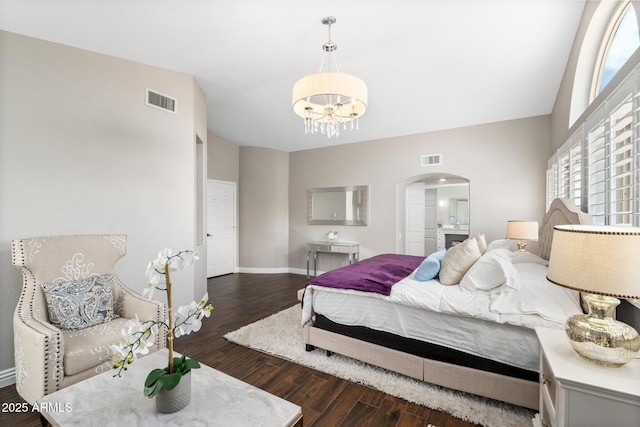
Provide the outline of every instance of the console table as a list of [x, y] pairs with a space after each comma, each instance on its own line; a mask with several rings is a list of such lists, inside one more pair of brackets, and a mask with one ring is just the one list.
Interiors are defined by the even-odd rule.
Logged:
[[113, 377], [115, 371], [107, 371], [40, 398], [35, 401], [44, 419], [53, 426], [77, 425], [168, 426], [190, 426], [199, 425], [297, 427], [302, 425], [302, 414], [301, 407], [205, 365], [201, 363], [201, 368], [192, 370], [191, 401], [184, 409], [171, 414], [159, 414], [155, 408], [155, 400], [143, 396], [144, 381], [150, 370], [167, 365], [168, 349], [163, 349], [138, 359], [119, 377]]
[[307, 245], [307, 278], [310, 278], [310, 261], [313, 257], [314, 269], [314, 276], [317, 276], [317, 261], [318, 253], [324, 252], [327, 253], [335, 253], [348, 255], [349, 263], [350, 264], [358, 261], [359, 255], [359, 244], [355, 243], [339, 242], [332, 243], [324, 242], [309, 242]]

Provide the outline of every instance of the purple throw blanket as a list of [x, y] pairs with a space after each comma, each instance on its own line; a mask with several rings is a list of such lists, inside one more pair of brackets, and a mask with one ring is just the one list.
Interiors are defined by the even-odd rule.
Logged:
[[384, 254], [375, 256], [341, 268], [327, 272], [312, 279], [308, 284], [328, 287], [373, 292], [388, 296], [393, 285], [413, 272], [425, 258], [420, 256], [393, 254]]

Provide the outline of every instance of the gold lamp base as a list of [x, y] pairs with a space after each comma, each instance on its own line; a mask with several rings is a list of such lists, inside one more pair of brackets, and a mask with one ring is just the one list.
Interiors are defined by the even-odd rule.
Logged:
[[517, 244], [518, 249], [517, 252], [525, 252], [526, 244], [524, 241], [518, 241]]
[[571, 345], [576, 352], [583, 358], [597, 364], [612, 367], [620, 367], [632, 360], [640, 349], [640, 338], [637, 331], [632, 327], [613, 318], [615, 307], [621, 302], [616, 298], [590, 294], [583, 295], [589, 306], [589, 315], [574, 315], [568, 319], [565, 329]]

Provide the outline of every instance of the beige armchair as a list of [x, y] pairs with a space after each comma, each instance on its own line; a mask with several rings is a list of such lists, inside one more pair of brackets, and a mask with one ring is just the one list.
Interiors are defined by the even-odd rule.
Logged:
[[[17, 392], [32, 405], [38, 398], [107, 370], [111, 369], [109, 347], [120, 339], [122, 327], [129, 318], [134, 318], [136, 314], [141, 321], [150, 319], [165, 320], [165, 305], [157, 301], [148, 300], [125, 286], [115, 274], [114, 266], [126, 253], [126, 235], [83, 235], [44, 237], [16, 240], [12, 241], [12, 263], [21, 269], [23, 274], [23, 288], [14, 316], [14, 339], [16, 382]], [[50, 286], [65, 286], [84, 279], [97, 280], [96, 277], [106, 277], [110, 283], [101, 289], [112, 289], [111, 293], [105, 292], [98, 300], [101, 304], [112, 299], [114, 319], [80, 329], [63, 329], [52, 323], [49, 314], [47, 300], [42, 284]], [[166, 335], [159, 334], [151, 351], [165, 347]], [[102, 314], [106, 307], [98, 306], [98, 322]], [[53, 316], [55, 322], [62, 316]]]

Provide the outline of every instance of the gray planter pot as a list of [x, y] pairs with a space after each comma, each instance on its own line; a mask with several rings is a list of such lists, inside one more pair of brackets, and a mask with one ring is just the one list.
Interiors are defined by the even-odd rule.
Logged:
[[183, 375], [177, 386], [171, 390], [161, 389], [156, 396], [156, 408], [157, 412], [165, 414], [177, 412], [185, 407], [189, 404], [191, 396], [191, 371], [190, 371]]

